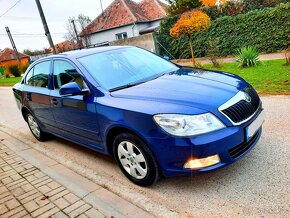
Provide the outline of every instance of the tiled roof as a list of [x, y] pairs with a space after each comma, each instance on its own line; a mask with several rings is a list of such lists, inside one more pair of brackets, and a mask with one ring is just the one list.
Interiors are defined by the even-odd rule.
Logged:
[[[9, 48], [5, 48], [4, 50], [0, 51], [0, 62], [4, 61], [15, 60], [16, 60], [15, 52], [14, 50]], [[19, 52], [18, 52], [20, 60], [22, 58], [23, 58], [30, 57], [26, 55]]]
[[62, 42], [57, 44], [55, 44], [55, 48], [57, 53], [68, 51], [76, 49], [79, 47], [83, 47], [80, 45], [80, 46], [77, 44], [73, 42], [67, 40], [67, 41]]
[[104, 30], [128, 24], [142, 22], [150, 21], [160, 19], [166, 16], [166, 5], [158, 0], [144, 0], [139, 3], [134, 2], [131, 0], [114, 0], [114, 2], [109, 5], [104, 12], [100, 15], [87, 26], [80, 34], [80, 36], [85, 35]]
[[157, 0], [143, 0], [140, 4], [139, 2], [139, 7], [141, 8], [143, 12], [149, 20], [153, 20], [159, 18], [165, 17], [166, 15], [166, 11], [167, 5]]

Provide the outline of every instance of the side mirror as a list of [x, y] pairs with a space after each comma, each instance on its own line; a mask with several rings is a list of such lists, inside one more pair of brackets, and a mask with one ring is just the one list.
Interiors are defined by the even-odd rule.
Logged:
[[167, 56], [163, 56], [163, 60], [164, 58], [165, 60], [170, 61], [170, 58]]
[[68, 83], [62, 86], [61, 87], [59, 91], [60, 95], [63, 96], [70, 96], [85, 95], [89, 94], [89, 90], [85, 89], [86, 90], [82, 90], [79, 85], [75, 82], [72, 82]]

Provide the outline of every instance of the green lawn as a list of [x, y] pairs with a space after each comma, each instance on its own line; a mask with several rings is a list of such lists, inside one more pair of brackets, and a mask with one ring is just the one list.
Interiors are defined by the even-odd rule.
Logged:
[[0, 78], [0, 86], [12, 86], [17, 83], [20, 82], [20, 81], [22, 77], [13, 77], [9, 78]]
[[[269, 61], [263, 61], [259, 66], [251, 68], [238, 68], [238, 63], [229, 63], [223, 64], [221, 68], [215, 70], [233, 73], [240, 76], [250, 83], [260, 94], [285, 94], [290, 95], [290, 66], [283, 66], [286, 60], [271, 60]], [[203, 68], [210, 69], [215, 69], [210, 65], [204, 65]]]

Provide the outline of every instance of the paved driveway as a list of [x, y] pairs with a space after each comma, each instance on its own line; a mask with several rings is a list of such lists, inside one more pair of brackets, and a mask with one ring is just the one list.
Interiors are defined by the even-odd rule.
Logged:
[[16, 107], [10, 88], [0, 88], [0, 128], [4, 129], [14, 136], [30, 142], [35, 148], [84, 176], [114, 192], [124, 198], [158, 216], [167, 217], [187, 216], [216, 217], [222, 216], [235, 217], [249, 216], [254, 217], [260, 216], [267, 217], [290, 217], [290, 125], [290, 96], [267, 96], [262, 98], [266, 114], [266, 120], [264, 124], [264, 131], [260, 141], [254, 150], [241, 160], [228, 167], [212, 173], [202, 175], [164, 179], [151, 188], [141, 188], [130, 183], [120, 172], [117, 166], [112, 159], [69, 142], [56, 138], [44, 143], [38, 143], [32, 136]]

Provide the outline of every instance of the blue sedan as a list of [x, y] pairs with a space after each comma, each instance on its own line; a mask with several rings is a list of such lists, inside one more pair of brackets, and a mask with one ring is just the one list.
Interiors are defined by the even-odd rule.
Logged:
[[134, 183], [143, 186], [150, 186], [163, 176], [190, 175], [194, 173], [208, 172], [228, 165], [238, 160], [254, 147], [261, 135], [264, 113], [260, 99], [255, 90], [246, 81], [239, 77], [228, 73], [210, 71], [202, 69], [195, 69], [176, 65], [152, 53], [139, 48], [127, 47], [105, 47], [69, 52], [40, 59], [32, 64], [27, 70], [21, 82], [13, 87], [14, 95], [18, 106], [33, 135], [40, 141], [46, 140], [51, 134], [114, 157], [124, 175]]

